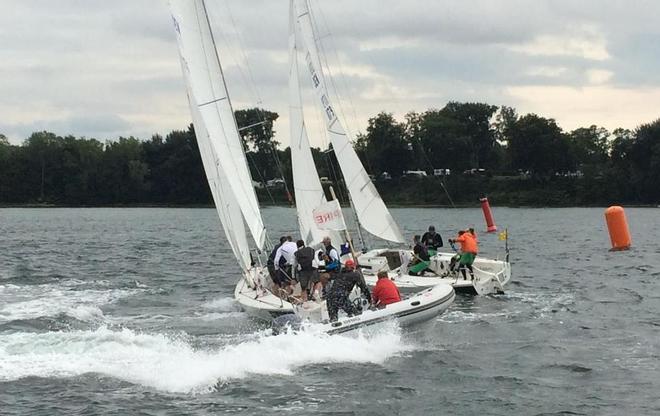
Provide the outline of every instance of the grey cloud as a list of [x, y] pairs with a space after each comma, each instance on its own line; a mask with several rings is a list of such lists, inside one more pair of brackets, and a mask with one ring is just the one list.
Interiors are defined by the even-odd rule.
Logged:
[[[352, 96], [360, 126], [376, 111], [385, 110], [400, 114], [412, 109], [423, 110], [428, 106], [441, 107], [446, 100], [475, 100], [514, 105], [505, 88], [520, 85], [583, 87], [589, 83], [585, 72], [594, 69], [612, 71], [611, 85], [634, 89], [660, 87], [660, 62], [655, 55], [660, 39], [660, 29], [655, 20], [660, 4], [647, 0], [633, 2], [588, 0], [582, 1], [480, 1], [312, 0], [314, 11], [334, 75], [340, 75], [340, 68], [353, 65], [370, 68], [370, 75], [337, 77], [341, 94]], [[169, 11], [165, 0], [78, 1], [74, 0], [42, 1], [4, 0], [0, 26], [0, 110], [4, 117], [0, 132], [22, 138], [31, 131], [47, 128], [72, 129], [60, 134], [92, 135], [133, 134], [141, 137], [185, 126], [189, 118]], [[240, 106], [256, 105], [255, 86], [265, 107], [279, 112], [284, 120], [287, 109], [287, 70], [288, 2], [281, 0], [224, 0], [207, 2], [233, 101]], [[603, 37], [610, 58], [598, 61], [574, 56], [531, 55], [514, 49], [545, 35], [569, 37], [588, 29]], [[399, 96], [374, 101], [368, 92], [379, 89]], [[248, 57], [255, 85], [242, 65], [243, 53]], [[364, 50], [368, 44], [385, 46], [394, 41], [390, 48]], [[554, 76], [548, 76], [553, 68], [565, 68]], [[286, 135], [286, 125], [276, 127], [281, 135]]]

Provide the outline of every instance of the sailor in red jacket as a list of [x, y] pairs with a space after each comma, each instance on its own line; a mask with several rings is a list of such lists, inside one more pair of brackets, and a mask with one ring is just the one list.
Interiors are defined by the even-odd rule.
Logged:
[[386, 271], [381, 271], [377, 273], [378, 279], [377, 283], [372, 292], [372, 305], [373, 305], [379, 308], [383, 308], [387, 305], [392, 303], [399, 302], [401, 299], [399, 291], [396, 285], [389, 277]]

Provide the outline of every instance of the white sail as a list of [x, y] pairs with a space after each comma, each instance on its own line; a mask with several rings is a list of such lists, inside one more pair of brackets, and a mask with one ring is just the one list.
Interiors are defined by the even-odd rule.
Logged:
[[207, 132], [215, 160], [214, 162], [226, 180], [227, 190], [231, 190], [235, 205], [239, 207], [258, 248], [262, 249], [266, 234], [257, 199], [254, 190], [243, 147], [236, 123], [210, 26], [205, 5], [203, 0], [170, 0], [173, 21], [177, 34], [177, 40], [191, 99], [196, 104], [200, 120]]
[[[314, 210], [327, 202], [312, 155], [305, 125], [299, 79], [298, 64], [298, 52], [296, 44], [295, 17], [291, 15], [290, 23], [289, 44], [290, 55], [289, 86], [290, 140], [291, 158], [296, 206], [300, 231], [306, 244], [311, 246], [320, 244], [325, 236], [329, 236], [336, 245], [341, 242], [339, 234], [333, 231], [321, 229], [314, 220]], [[293, 14], [293, 6], [289, 12]]]
[[193, 99], [188, 95], [195, 132], [203, 164], [219, 218], [230, 246], [241, 267], [245, 271], [251, 267], [251, 258], [242, 213], [234, 197], [229, 184], [228, 179], [218, 165], [218, 160], [211, 142], [212, 140], [205, 127], [197, 106]]
[[313, 25], [306, 0], [294, 0], [296, 20], [306, 55], [307, 70], [311, 79], [326, 124], [326, 128], [352, 200], [353, 206], [362, 227], [370, 233], [380, 238], [394, 242], [403, 243], [404, 239], [400, 230], [381, 198], [358, 157], [331, 103], [321, 66]]

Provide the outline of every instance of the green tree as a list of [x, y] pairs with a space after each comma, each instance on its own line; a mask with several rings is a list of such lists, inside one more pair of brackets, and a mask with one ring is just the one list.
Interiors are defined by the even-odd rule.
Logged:
[[141, 142], [133, 137], [121, 137], [116, 141], [106, 142], [102, 163], [101, 174], [104, 185], [101, 195], [101, 200], [106, 203], [130, 203], [143, 202], [147, 189], [146, 179], [148, 167], [142, 160], [142, 149]]
[[569, 133], [568, 137], [570, 144], [570, 150], [576, 163], [580, 167], [592, 165], [603, 165], [608, 159], [608, 155], [609, 149], [608, 140], [610, 133], [604, 128], [593, 125], [588, 128], [578, 128]]
[[278, 155], [277, 151], [279, 144], [274, 138], [275, 132], [273, 128], [273, 123], [280, 117], [277, 113], [258, 108], [250, 108], [235, 111], [235, 116], [244, 145], [247, 151], [247, 157], [252, 176], [255, 180], [262, 181], [281, 177], [279, 159], [275, 159]]
[[408, 142], [406, 140], [405, 127], [394, 119], [393, 114], [381, 113], [374, 117], [368, 120], [367, 134], [359, 137], [357, 143], [358, 150], [365, 155], [368, 161], [367, 166], [371, 167], [371, 173], [376, 174], [387, 172], [394, 176], [400, 176], [404, 170], [408, 169], [409, 163], [410, 151]]
[[487, 167], [493, 168], [496, 167], [497, 160], [493, 157], [496, 145], [496, 132], [490, 121], [499, 107], [483, 103], [466, 103], [450, 102], [440, 111], [446, 116], [456, 121], [456, 129], [454, 133], [457, 137], [462, 137], [470, 145], [470, 151], [468, 155], [463, 155], [469, 157], [470, 166], [474, 168]]
[[638, 183], [638, 188], [643, 202], [648, 203], [657, 203], [660, 199], [660, 119], [653, 122], [641, 125], [634, 132], [635, 139], [629, 151], [629, 157], [635, 179]]
[[518, 119], [513, 125], [508, 128], [508, 137], [507, 150], [513, 168], [531, 172], [537, 175], [547, 176], [556, 172], [564, 172], [570, 170], [573, 164], [569, 151], [569, 143], [559, 127], [553, 119], [547, 119], [531, 113]]
[[470, 167], [471, 143], [464, 133], [460, 121], [453, 118], [444, 112], [436, 110], [427, 110], [418, 121], [420, 123], [419, 127], [408, 127], [418, 132], [421, 146], [420, 152], [424, 155], [425, 159], [417, 158], [417, 168], [431, 164], [433, 168], [448, 168], [455, 172], [459, 172]]

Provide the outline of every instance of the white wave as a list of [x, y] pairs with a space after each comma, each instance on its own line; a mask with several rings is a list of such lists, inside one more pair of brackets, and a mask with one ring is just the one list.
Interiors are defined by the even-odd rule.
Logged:
[[102, 310], [96, 306], [90, 305], [82, 305], [70, 309], [66, 311], [66, 315], [70, 316], [80, 321], [88, 322], [93, 321], [102, 320], [104, 316]]
[[358, 333], [354, 336], [334, 336], [307, 334], [287, 334], [267, 337], [263, 333], [248, 337], [248, 341], [211, 350], [196, 350], [182, 337], [170, 337], [160, 334], [141, 334], [128, 329], [114, 330], [102, 327], [94, 331], [80, 331], [37, 333], [14, 333], [0, 337], [0, 381], [10, 381], [30, 376], [62, 378], [89, 373], [98, 373], [167, 392], [202, 393], [213, 391], [218, 383], [258, 375], [291, 375], [298, 367], [311, 364], [348, 362], [381, 364], [388, 358], [410, 349], [402, 340], [398, 327], [392, 324], [370, 333]]
[[245, 318], [248, 316], [245, 312], [213, 312], [196, 316], [192, 319], [199, 319], [203, 321], [212, 321], [226, 319]]
[[500, 320], [501, 319], [507, 319], [519, 313], [518, 311], [506, 311], [494, 313], [466, 312], [458, 310], [449, 311], [437, 318], [437, 320], [442, 322], [453, 323], [469, 321], [489, 320], [494, 319]]
[[212, 309], [223, 312], [233, 312], [240, 311], [240, 308], [233, 298], [229, 297], [222, 297], [203, 303], [201, 307], [208, 309]]
[[86, 321], [100, 319], [103, 315], [99, 307], [100, 306], [112, 303], [122, 298], [134, 295], [145, 290], [142, 289], [80, 289], [81, 283], [69, 281], [56, 284], [28, 285], [23, 286], [13, 285], [0, 286], [0, 322], [56, 316], [62, 314], [66, 314], [80, 320]]

